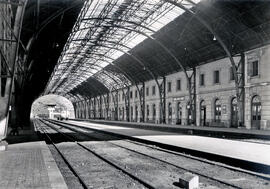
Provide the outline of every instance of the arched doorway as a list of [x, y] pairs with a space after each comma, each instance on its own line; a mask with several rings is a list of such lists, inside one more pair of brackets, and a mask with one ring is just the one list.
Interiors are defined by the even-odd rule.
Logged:
[[187, 114], [187, 123], [188, 125], [192, 124], [192, 108], [190, 104], [190, 102], [188, 102], [186, 106]]
[[138, 120], [138, 106], [136, 104], [135, 109], [135, 122], [139, 121]]
[[205, 126], [206, 124], [206, 107], [205, 102], [203, 99], [200, 103], [200, 126]]
[[235, 96], [231, 101], [231, 127], [232, 127], [236, 128], [238, 124], [237, 121], [238, 123], [238, 110], [237, 103], [237, 99]]
[[220, 123], [221, 121], [221, 101], [218, 99], [216, 99], [214, 105], [214, 112], [215, 110], [214, 115], [214, 120], [216, 123]]
[[171, 103], [168, 103], [168, 124], [171, 124], [172, 122], [172, 107]]
[[125, 109], [126, 108], [122, 107], [122, 119], [124, 122], [125, 118]]
[[112, 115], [111, 114], [112, 110], [111, 112], [111, 109], [108, 109], [108, 118], [106, 119], [111, 120]]
[[149, 116], [150, 110], [149, 109], [149, 105], [147, 105], [146, 108], [146, 119], [147, 123], [149, 120]]
[[[40, 118], [61, 119], [74, 119], [75, 117], [75, 111], [76, 109], [77, 113], [77, 116], [79, 116], [79, 109], [78, 105], [75, 109], [72, 103], [69, 99], [58, 95], [50, 94], [48, 95], [42, 96], [38, 98], [33, 102], [31, 107], [30, 118]], [[23, 120], [18, 120], [21, 121]]]
[[112, 109], [112, 120], [117, 120], [117, 108], [116, 107]]
[[260, 129], [261, 113], [261, 100], [259, 96], [257, 95], [252, 98], [251, 107], [251, 128], [254, 129]]
[[153, 119], [155, 122], [156, 118], [156, 106], [157, 105], [153, 104], [153, 113], [152, 111], [153, 115]]
[[182, 107], [180, 102], [178, 102], [177, 105], [177, 112], [176, 116], [177, 116], [176, 124], [177, 124], [181, 125], [182, 123]]
[[120, 106], [118, 109], [118, 113], [119, 113], [118, 117], [121, 122], [122, 118], [122, 114]]
[[130, 109], [130, 120], [132, 123], [133, 119], [133, 106], [131, 106]]
[[171, 124], [172, 122], [172, 103], [169, 102], [168, 107], [168, 123]]

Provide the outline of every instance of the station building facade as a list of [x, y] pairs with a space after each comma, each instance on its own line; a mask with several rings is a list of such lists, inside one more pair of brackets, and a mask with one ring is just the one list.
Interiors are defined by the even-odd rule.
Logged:
[[[196, 67], [196, 126], [237, 127], [237, 104], [234, 77], [231, 64], [228, 57], [205, 64], [200, 65]], [[114, 120], [137, 122], [143, 121], [153, 123], [160, 123], [161, 115], [160, 100], [158, 86], [154, 80], [144, 82], [144, 120], [142, 120], [142, 115], [139, 91], [136, 86], [130, 86], [129, 90], [121, 89], [117, 91], [113, 91], [109, 94], [107, 99], [100, 96], [96, 98], [94, 103], [89, 101], [75, 103], [76, 118], [96, 118]], [[265, 130], [270, 129], [270, 46], [266, 46], [243, 53], [245, 57], [244, 66], [244, 123], [244, 127], [248, 129], [256, 129]], [[177, 72], [166, 76], [165, 84], [166, 98], [165, 108], [166, 124], [183, 125], [190, 125], [190, 112], [188, 86], [186, 77], [184, 72]], [[235, 62], [240, 62], [240, 57], [234, 57]], [[126, 94], [129, 94], [129, 104], [127, 107], [127, 101]], [[101, 103], [106, 101], [109, 103]]]

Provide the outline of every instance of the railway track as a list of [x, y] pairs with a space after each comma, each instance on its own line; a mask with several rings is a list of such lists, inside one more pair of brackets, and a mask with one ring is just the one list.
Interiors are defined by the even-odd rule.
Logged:
[[[255, 185], [260, 186], [259, 188], [263, 188], [268, 185], [268, 177], [264, 175], [257, 174], [228, 166], [222, 165], [218, 163], [214, 163], [210, 161], [194, 157], [189, 156], [184, 154], [178, 153], [152, 146], [124, 139], [124, 140], [111, 142], [107, 141], [95, 146], [99, 146], [96, 148], [106, 148], [106, 146], [112, 148], [119, 148], [115, 151], [121, 151], [120, 149], [124, 150], [123, 154], [128, 151], [130, 155], [135, 156], [135, 155], [140, 156], [146, 161], [146, 159], [153, 161], [158, 162], [167, 166], [170, 166], [183, 171], [187, 171], [200, 176], [200, 179], [209, 181], [213, 181], [213, 185], [220, 183], [222, 188], [246, 188], [242, 186], [247, 186], [251, 184], [253, 189]], [[213, 169], [213, 167], [224, 173], [230, 174], [230, 179], [226, 178], [226, 176], [218, 176], [214, 174], [217, 172], [205, 171], [207, 170], [196, 169], [196, 167], [179, 165], [179, 164], [168, 160], [168, 158], [163, 158], [169, 155], [168, 154], [177, 158], [181, 157], [185, 159], [184, 163], [190, 163], [191, 160], [199, 162], [205, 164], [202, 166], [208, 169]], [[72, 131], [77, 132], [86, 136], [100, 140], [101, 138], [89, 134], [86, 130], [94, 130], [89, 128], [88, 129], [80, 127], [80, 128], [74, 126], [69, 124], [56, 121], [49, 120], [49, 122], [43, 121], [46, 124], [51, 128], [56, 127], [63, 127]], [[151, 149], [160, 152], [156, 154], [150, 153], [145, 153]], [[144, 146], [145, 150], [139, 150]], [[65, 136], [67, 134], [61, 133]], [[134, 147], [135, 144], [138, 147]], [[235, 179], [231, 179], [232, 176]], [[104, 135], [104, 133], [101, 134]]]
[[[77, 128], [94, 131], [101, 133], [105, 135], [115, 136], [116, 138], [123, 139], [130, 142], [131, 143], [148, 146], [150, 148], [156, 149], [162, 151], [172, 154], [176, 154], [179, 156], [188, 157], [188, 158], [197, 160], [206, 163], [219, 166], [222, 167], [236, 171], [242, 172], [247, 174], [251, 174], [251, 175], [260, 177], [264, 179], [270, 180], [270, 174], [269, 176], [270, 171], [268, 166], [266, 171], [265, 169], [264, 171], [265, 167], [257, 167], [259, 168], [252, 167], [255, 171], [249, 171], [247, 167], [241, 168], [242, 164], [241, 166], [236, 164], [238, 166], [231, 166], [227, 164], [221, 163], [224, 161], [216, 161], [216, 159], [213, 161], [203, 158], [198, 157], [193, 155], [193, 156], [189, 155], [188, 150], [186, 154], [185, 152], [186, 150], [182, 153], [177, 150], [177, 154], [175, 150], [168, 150], [167, 145], [161, 145], [161, 148], [154, 145], [148, 145], [153, 143], [143, 140], [119, 134], [111, 133], [108, 131], [101, 130], [89, 127], [77, 125], [72, 123], [64, 122], [53, 120], [46, 120], [52, 122], [59, 125], [64, 124], [65, 126], [69, 125], [69, 127]], [[262, 173], [267, 171], [267, 174]], [[259, 171], [260, 172], [256, 172], [256, 169]], [[250, 142], [248, 141], [242, 141], [245, 142]], [[243, 165], [246, 166], [246, 164]], [[96, 136], [91, 136], [94, 137]], [[234, 164], [233, 162], [232, 165]]]
[[[111, 171], [113, 172], [109, 174], [110, 176], [111, 177], [106, 180], [113, 181], [112, 183], [106, 183], [103, 181], [102, 186], [96, 186], [95, 184], [91, 183], [90, 183], [83, 178], [83, 174], [79, 173], [78, 168], [76, 169], [77, 165], [73, 165], [73, 162], [68, 159], [71, 159], [67, 156], [70, 154], [65, 154], [63, 151], [50, 136], [50, 132], [48, 132], [48, 128], [44, 127], [39, 127], [40, 130], [46, 137], [56, 150], [58, 154], [59, 154], [73, 174], [79, 181], [79, 182], [84, 189], [103, 188], [147, 188], [152, 189], [156, 188], [154, 187], [150, 184], [146, 182], [142, 179], [137, 177], [137, 176], [130, 173], [120, 167], [107, 159], [97, 154], [86, 146], [76, 141], [74, 138], [62, 133], [62, 132], [55, 128], [49, 127], [50, 128], [61, 134], [61, 135], [67, 139], [66, 141], [72, 142], [73, 143], [82, 150], [83, 150], [90, 153], [86, 154], [89, 159], [97, 159], [99, 160], [98, 164], [102, 164], [106, 163], [108, 168], [103, 168], [106, 166], [100, 166], [107, 171]], [[94, 164], [97, 164], [96, 160]], [[121, 184], [117, 183], [121, 181]], [[78, 154], [78, 148], [76, 151], [77, 151]], [[104, 170], [100, 170], [98, 171], [102, 171]], [[109, 166], [110, 169], [108, 169]], [[118, 178], [121, 177], [123, 178]], [[129, 177], [131, 178], [126, 178]], [[122, 183], [125, 182], [127, 183]], [[109, 186], [104, 186], [107, 185]]]

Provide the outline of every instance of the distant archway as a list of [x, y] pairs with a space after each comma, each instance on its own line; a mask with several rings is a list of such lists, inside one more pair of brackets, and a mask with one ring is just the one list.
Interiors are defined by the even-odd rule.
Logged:
[[30, 117], [31, 119], [36, 118], [42, 118], [61, 119], [73, 119], [75, 118], [74, 107], [70, 100], [64, 97], [58, 95], [50, 94], [48, 95], [42, 96], [37, 99], [32, 103]]

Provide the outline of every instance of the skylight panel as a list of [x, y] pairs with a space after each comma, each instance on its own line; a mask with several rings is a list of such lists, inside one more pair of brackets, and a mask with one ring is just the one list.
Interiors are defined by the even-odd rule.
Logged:
[[[133, 0], [129, 1], [123, 0], [113, 0], [109, 1], [105, 0], [88, 0], [84, 5], [64, 48], [49, 82], [45, 92], [55, 92], [72, 90], [75, 87], [86, 80], [90, 77], [97, 77], [105, 67], [126, 53], [153, 34], [172, 21], [185, 11], [173, 5], [160, 0]], [[187, 1], [183, 0], [178, 2], [190, 9], [194, 5]], [[110, 85], [115, 84], [112, 79], [108, 79]], [[119, 83], [123, 80], [115, 78]], [[199, 0], [193, 1], [198, 4]]]

